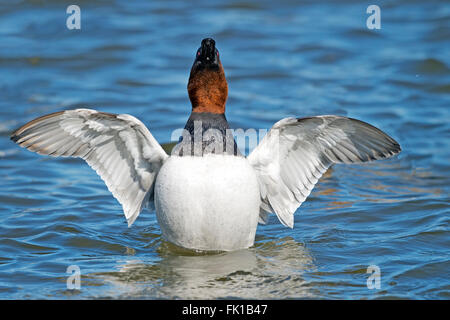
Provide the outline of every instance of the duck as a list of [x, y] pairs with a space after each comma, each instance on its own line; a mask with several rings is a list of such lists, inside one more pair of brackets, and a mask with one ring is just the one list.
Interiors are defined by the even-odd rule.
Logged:
[[152, 203], [163, 239], [179, 247], [199, 251], [231, 251], [249, 248], [254, 245], [258, 224], [267, 224], [270, 214], [275, 214], [282, 225], [293, 229], [295, 212], [307, 198], [322, 175], [334, 164], [355, 164], [388, 158], [399, 153], [402, 147], [395, 140], [379, 129], [363, 121], [343, 116], [323, 115], [302, 118], [288, 117], [276, 122], [247, 157], [238, 148], [225, 114], [225, 107], [228, 95], [228, 85], [215, 41], [211, 38], [202, 39], [191, 69], [187, 89], [192, 108], [190, 115], [175, 147], [167, 154], [145, 125], [132, 115], [108, 113], [84, 108], [54, 112], [32, 120], [13, 132], [10, 138], [20, 146], [39, 154], [57, 157], [77, 157], [83, 159], [104, 181], [108, 189], [121, 205], [129, 227], [133, 224], [145, 206]]

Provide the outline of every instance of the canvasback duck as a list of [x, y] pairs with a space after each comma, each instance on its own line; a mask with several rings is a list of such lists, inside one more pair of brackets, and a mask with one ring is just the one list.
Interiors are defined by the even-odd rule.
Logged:
[[268, 213], [275, 213], [282, 224], [292, 228], [294, 223], [294, 213], [309, 195], [318, 180], [331, 165], [338, 163], [358, 163], [390, 157], [402, 151], [399, 144], [385, 133], [370, 124], [354, 119], [340, 116], [326, 115], [303, 118], [286, 118], [276, 122], [248, 157], [243, 156], [238, 149], [224, 113], [228, 92], [227, 82], [214, 39], [207, 38], [202, 41], [191, 70], [187, 88], [192, 107], [192, 111], [178, 143], [168, 156], [143, 123], [133, 116], [125, 114], [113, 114], [87, 109], [67, 110], [45, 115], [29, 122], [14, 132], [11, 137], [13, 141], [29, 150], [45, 155], [82, 158], [95, 170], [121, 205], [130, 227], [147, 203], [154, 202], [158, 222], [164, 239], [181, 247], [197, 250], [227, 251], [247, 248], [253, 245], [258, 223], [267, 223]]

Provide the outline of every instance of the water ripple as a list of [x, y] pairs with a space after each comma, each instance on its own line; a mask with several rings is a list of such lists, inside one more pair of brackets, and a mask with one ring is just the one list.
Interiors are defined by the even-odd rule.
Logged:
[[[42, 3], [24, 0], [0, 6], [0, 33], [2, 37], [0, 92], [0, 213], [0, 299], [52, 299], [97, 298], [149, 299], [153, 298], [184, 299], [246, 298], [409, 299], [449, 299], [449, 248], [450, 138], [450, 78], [448, 5], [439, 1], [413, 2], [403, 0], [382, 5], [382, 30], [367, 30], [365, 6], [350, 0], [338, 6], [331, 2], [297, 1], [196, 1], [194, 5], [179, 1], [124, 2], [80, 1], [83, 12], [82, 30], [72, 31], [65, 28], [60, 2], [53, 0]], [[190, 111], [186, 88], [190, 67], [201, 38], [208, 36], [216, 39], [229, 84], [227, 118], [234, 128], [266, 129], [283, 117], [337, 114], [358, 118], [376, 125], [399, 141], [403, 150], [399, 156], [386, 161], [356, 166], [335, 166], [324, 175], [308, 199], [296, 212], [294, 229], [284, 228], [273, 215], [266, 226], [259, 226], [254, 248], [231, 253], [205, 254], [177, 248], [163, 240], [153, 211], [145, 209], [132, 228], [128, 228], [120, 206], [94, 172], [82, 160], [46, 158], [21, 150], [9, 140], [9, 134], [20, 125], [40, 115], [61, 110], [86, 107], [117, 113], [129, 113], [141, 119], [160, 143], [170, 142], [172, 130], [183, 127]], [[82, 290], [66, 289], [67, 269], [69, 265], [79, 265], [82, 275]], [[381, 290], [367, 289], [368, 265], [378, 265], [381, 271]]]

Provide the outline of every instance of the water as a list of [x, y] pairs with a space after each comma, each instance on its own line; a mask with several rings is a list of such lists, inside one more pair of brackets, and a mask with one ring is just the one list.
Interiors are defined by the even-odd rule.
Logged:
[[[66, 25], [66, 4], [59, 1], [4, 1], [0, 5], [0, 298], [64, 299], [77, 298], [208, 298], [450, 299], [449, 229], [450, 143], [450, 6], [443, 1], [381, 1], [381, 30], [366, 29], [366, 4], [356, 1], [335, 2], [293, 1], [158, 1], [77, 1], [82, 13], [81, 30], [67, 30]], [[216, 39], [229, 84], [227, 117], [233, 128], [268, 128], [282, 117], [339, 114], [361, 119], [377, 126], [398, 140], [404, 150], [397, 158], [365, 165], [336, 166], [323, 177], [308, 199], [295, 214], [295, 229], [284, 228], [273, 215], [267, 225], [258, 228], [255, 246], [247, 250], [213, 255], [201, 255], [177, 249], [162, 240], [154, 212], [144, 210], [132, 228], [128, 228], [120, 207], [97, 175], [81, 160], [43, 157], [19, 148], [8, 139], [12, 130], [38, 116], [59, 110], [87, 107], [107, 112], [132, 114], [147, 124], [155, 138], [162, 143], [170, 142], [172, 130], [183, 127], [191, 110], [186, 88], [190, 68], [201, 39], [209, 35]], [[68, 290], [66, 270], [72, 264], [81, 269], [81, 290]], [[381, 273], [380, 289], [367, 289], [367, 267], [377, 265]]]

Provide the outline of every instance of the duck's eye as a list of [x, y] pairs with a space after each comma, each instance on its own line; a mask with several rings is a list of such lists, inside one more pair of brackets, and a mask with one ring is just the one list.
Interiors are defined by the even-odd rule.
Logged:
[[219, 51], [217, 49], [216, 54], [218, 58], [219, 56]]
[[200, 56], [200, 50], [197, 51], [197, 56]]

